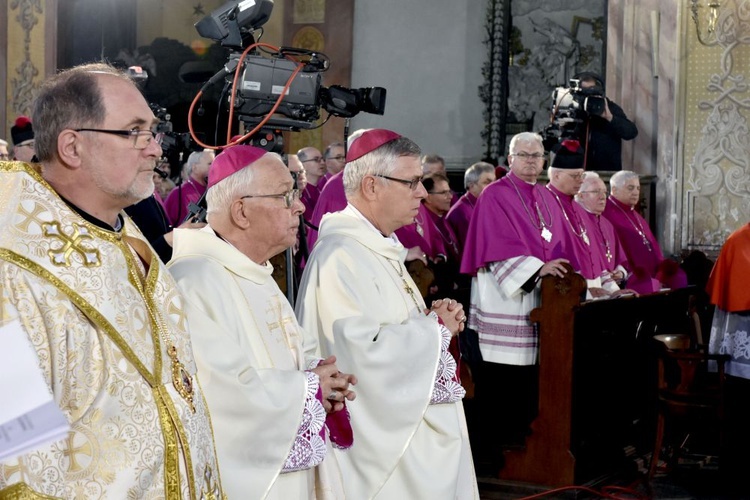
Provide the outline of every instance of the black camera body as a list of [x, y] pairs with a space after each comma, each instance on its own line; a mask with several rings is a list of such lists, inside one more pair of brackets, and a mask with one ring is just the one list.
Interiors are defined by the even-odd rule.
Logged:
[[[334, 116], [349, 118], [362, 111], [382, 115], [385, 109], [386, 89], [380, 87], [351, 89], [336, 85], [324, 88], [322, 73], [328, 69], [328, 58], [323, 54], [296, 48], [282, 47], [279, 51], [267, 57], [257, 53], [245, 56], [241, 80], [239, 80], [235, 92], [234, 110], [239, 119], [250, 125], [258, 123], [272, 110], [290, 79], [289, 87], [279, 105], [264, 126], [286, 130], [315, 129], [321, 107]], [[292, 77], [299, 63], [287, 58], [287, 54], [303, 55], [306, 59], [301, 70]], [[236, 66], [233, 60], [239, 61], [240, 54], [232, 53], [228, 66]]]
[[585, 125], [590, 116], [601, 116], [604, 112], [606, 104], [604, 95], [600, 87], [582, 88], [578, 79], [571, 79], [568, 87], [556, 87], [552, 94], [552, 115], [549, 126], [540, 133], [543, 138], [545, 149], [550, 150], [559, 142], [565, 139], [576, 139], [581, 141], [585, 132]]

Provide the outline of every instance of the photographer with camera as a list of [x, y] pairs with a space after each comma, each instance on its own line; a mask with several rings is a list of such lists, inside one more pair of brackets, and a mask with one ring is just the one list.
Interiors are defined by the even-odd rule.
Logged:
[[605, 96], [603, 79], [591, 71], [576, 74], [575, 78], [579, 79], [581, 89], [590, 95], [598, 95], [602, 97], [603, 105], [603, 110], [598, 114], [590, 112], [584, 114], [582, 127], [586, 135], [579, 139], [586, 149], [586, 158], [585, 169], [591, 171], [622, 171], [621, 153], [622, 149], [621, 140], [632, 140], [637, 136], [638, 132], [636, 125], [630, 121], [620, 106]]

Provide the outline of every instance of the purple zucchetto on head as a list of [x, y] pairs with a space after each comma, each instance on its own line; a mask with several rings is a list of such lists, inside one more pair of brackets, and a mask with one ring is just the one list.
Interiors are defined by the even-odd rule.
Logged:
[[566, 139], [554, 147], [553, 150], [554, 156], [552, 160], [551, 167], [561, 169], [583, 169], [585, 164], [585, 156], [583, 148], [580, 145], [579, 141], [571, 139]]
[[358, 159], [366, 154], [371, 152], [383, 145], [402, 137], [402, 136], [392, 131], [384, 129], [372, 129], [364, 132], [358, 137], [354, 141], [349, 148], [346, 155], [346, 161], [347, 163]]
[[258, 160], [269, 152], [264, 149], [252, 146], [238, 145], [226, 149], [215, 158], [211, 165], [208, 176], [207, 188], [210, 188], [222, 180], [239, 171]]

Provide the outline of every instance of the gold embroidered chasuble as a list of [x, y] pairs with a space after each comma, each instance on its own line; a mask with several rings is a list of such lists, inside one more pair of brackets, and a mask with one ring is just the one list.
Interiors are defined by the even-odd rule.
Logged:
[[134, 224], [127, 217], [122, 232], [108, 231], [88, 222], [71, 209], [29, 165], [18, 162], [0, 163], [0, 290], [0, 324], [19, 319], [38, 355], [40, 365], [55, 400], [73, 427], [66, 439], [42, 447], [0, 465], [0, 498], [123, 498], [214, 499], [222, 496], [210, 418], [198, 381], [185, 318], [184, 304], [175, 284]]

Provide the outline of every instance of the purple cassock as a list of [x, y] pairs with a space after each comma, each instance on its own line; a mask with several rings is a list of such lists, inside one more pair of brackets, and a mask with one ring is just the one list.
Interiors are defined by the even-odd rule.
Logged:
[[305, 207], [304, 216], [306, 220], [310, 221], [316, 205], [319, 199], [321, 192], [328, 180], [323, 175], [318, 181], [317, 185], [308, 182], [300, 198]]
[[623, 248], [619, 241], [613, 225], [603, 216], [594, 214], [586, 211], [587, 217], [583, 219], [587, 225], [587, 229], [592, 247], [598, 248], [598, 254], [601, 260], [601, 265], [605, 271], [613, 272], [619, 265], [628, 270], [628, 262]]
[[[332, 176], [326, 183], [321, 192], [312, 214], [309, 220], [312, 225], [319, 227], [322, 218], [325, 214], [339, 211], [346, 208], [347, 202], [344, 189], [343, 180], [343, 170]], [[314, 245], [317, 240], [317, 231], [309, 227], [308, 232], [308, 249], [312, 250]]]
[[544, 262], [564, 256], [562, 244], [563, 233], [560, 220], [553, 218], [558, 212], [548, 201], [548, 196], [544, 194], [545, 188], [537, 184], [530, 184], [509, 173], [508, 175], [494, 182], [487, 187], [477, 201], [469, 226], [462, 258], [461, 273], [474, 275], [480, 269], [494, 262], [498, 262], [521, 256], [533, 256]]
[[198, 203], [200, 199], [206, 191], [207, 187], [197, 182], [194, 179], [190, 178], [171, 191], [164, 203], [166, 213], [172, 226], [179, 226], [186, 218], [189, 212], [189, 203]]
[[414, 223], [401, 227], [394, 232], [404, 247], [408, 249], [417, 246], [432, 260], [441, 255], [445, 256], [446, 260], [456, 258], [455, 247], [446, 227], [445, 227], [443, 218], [433, 213], [422, 203]]
[[560, 226], [564, 251], [564, 257], [570, 261], [570, 265], [586, 279], [597, 279], [604, 270], [599, 248], [594, 244], [589, 233], [591, 229], [586, 225], [587, 213], [579, 204], [574, 201], [574, 197], [563, 193], [550, 184], [546, 184], [544, 191], [551, 209], [557, 212], [555, 219]]
[[453, 205], [445, 217], [445, 224], [453, 239], [457, 248], [458, 254], [462, 255], [471, 218], [477, 199], [473, 194], [467, 192]]
[[638, 212], [628, 205], [622, 203], [610, 196], [602, 216], [611, 222], [627, 257], [629, 265], [625, 266], [630, 272], [634, 272], [636, 267], [642, 267], [652, 278], [656, 276], [658, 266], [664, 259], [660, 247], [647, 222]]

